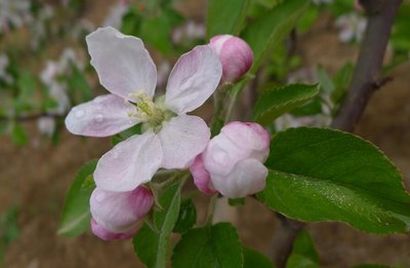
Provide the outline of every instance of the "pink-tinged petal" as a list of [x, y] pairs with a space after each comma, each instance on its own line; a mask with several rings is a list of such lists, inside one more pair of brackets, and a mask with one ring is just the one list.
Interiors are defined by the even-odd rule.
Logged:
[[182, 115], [173, 118], [168, 122], [163, 125], [163, 127], [159, 133], [163, 155], [162, 167], [168, 169], [178, 169], [187, 168], [193, 159], [204, 150], [210, 138], [210, 131], [204, 120], [196, 116]]
[[150, 190], [142, 186], [141, 186], [132, 191], [126, 192], [112, 192], [103, 190], [97, 187], [90, 196], [90, 210], [92, 217], [99, 226], [110, 232], [117, 233], [130, 233], [135, 231], [139, 221], [150, 211], [153, 205], [153, 196]]
[[249, 158], [254, 158], [264, 162], [269, 154], [270, 139], [270, 135], [268, 131], [260, 125], [256, 123], [252, 122], [245, 122], [233, 121], [224, 126], [221, 131], [226, 137], [232, 141], [238, 146], [245, 150], [249, 151]]
[[132, 229], [126, 232], [122, 232], [118, 233], [110, 231], [106, 229], [100, 225], [93, 219], [91, 219], [91, 229], [92, 233], [101, 239], [106, 241], [117, 240], [126, 240], [132, 238], [137, 231], [138, 228]]
[[219, 83], [222, 73], [222, 66], [216, 53], [207, 45], [200, 46], [197, 46], [189, 52], [181, 56], [172, 70], [167, 84], [165, 102], [169, 108], [178, 114], [183, 114], [192, 111], [200, 106], [213, 94]]
[[240, 38], [230, 35], [220, 35], [213, 37], [210, 41], [210, 45], [215, 51], [218, 55], [222, 64], [223, 70], [222, 80], [226, 82], [232, 82], [238, 80], [242, 76], [249, 70], [252, 65], [253, 61], [253, 54], [252, 50], [246, 42]]
[[138, 186], [151, 180], [152, 177], [161, 165], [163, 157], [160, 141], [157, 135], [151, 132], [145, 132], [144, 134], [133, 136], [126, 140], [118, 144], [111, 150], [102, 156], [98, 162], [94, 173], [94, 177], [97, 187], [109, 191], [120, 192], [133, 190]]
[[112, 94], [97, 96], [94, 100], [81, 104], [72, 108], [65, 120], [66, 128], [72, 133], [78, 135], [98, 137], [107, 137], [118, 133], [140, 122], [127, 116], [129, 112], [134, 110], [135, 107], [124, 99]]
[[227, 176], [231, 171], [238, 161], [249, 158], [253, 158], [260, 161], [264, 162], [269, 152], [269, 133], [261, 126], [255, 123], [231, 122], [222, 128], [220, 134], [212, 138], [203, 154], [204, 165], [206, 170], [211, 173], [223, 176]]
[[87, 36], [86, 41], [88, 46], [88, 50], [91, 57], [91, 64], [97, 72], [100, 82], [108, 91], [121, 97], [129, 99], [129, 95], [138, 91], [146, 93], [149, 96], [153, 96], [155, 91], [157, 76], [157, 71], [155, 65], [150, 56], [143, 43], [139, 38], [122, 34], [117, 30], [111, 27], [98, 28], [98, 29]]
[[268, 171], [266, 167], [256, 159], [245, 159], [245, 160], [238, 161], [230, 173], [226, 176], [217, 175], [211, 174], [212, 182], [216, 190], [226, 197], [233, 198], [239, 198], [254, 194], [261, 191], [265, 188]]
[[209, 174], [205, 169], [202, 158], [202, 155], [198, 155], [194, 160], [190, 167], [190, 171], [192, 175], [194, 182], [194, 183], [200, 191], [206, 194], [210, 195], [216, 193], [216, 192], [212, 184], [211, 179]]

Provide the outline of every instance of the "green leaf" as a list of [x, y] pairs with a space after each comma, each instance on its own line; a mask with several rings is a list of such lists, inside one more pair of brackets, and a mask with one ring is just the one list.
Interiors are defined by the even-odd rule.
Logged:
[[26, 131], [25, 130], [21, 125], [22, 124], [15, 123], [13, 126], [11, 134], [12, 142], [17, 145], [20, 146], [27, 144], [28, 140], [28, 136]]
[[138, 35], [141, 25], [142, 17], [138, 10], [135, 6], [131, 6], [125, 14], [123, 15], [121, 25], [121, 32], [128, 35]]
[[164, 191], [159, 197], [159, 203], [160, 207], [155, 207], [153, 213], [153, 221], [150, 225], [145, 224], [134, 238], [133, 241], [134, 248], [136, 253], [144, 264], [148, 267], [152, 267], [159, 268], [166, 267], [168, 252], [170, 236], [178, 218], [181, 199], [181, 194], [180, 192], [183, 185], [183, 180], [181, 180], [169, 186]]
[[267, 58], [266, 55], [269, 51], [280, 43], [284, 41], [284, 39], [295, 26], [297, 22], [309, 5], [310, 1], [304, 0], [286, 0], [265, 13], [265, 14], [249, 24], [245, 29], [243, 36], [244, 38], [252, 48], [254, 55], [254, 62], [250, 73], [255, 73], [261, 64], [263, 59]]
[[317, 73], [321, 87], [322, 91], [327, 92], [332, 92], [335, 90], [335, 86], [331, 78], [325, 69], [321, 67], [322, 68], [318, 68]]
[[180, 210], [177, 222], [176, 223], [174, 228], [174, 232], [180, 233], [184, 233], [191, 229], [195, 223], [196, 221], [197, 215], [195, 206], [192, 200], [193, 199], [186, 199], [181, 203]]
[[137, 134], [141, 134], [141, 124], [138, 124], [117, 134], [113, 136], [112, 135], [111, 141], [113, 145], [115, 145], [127, 139], [132, 136]]
[[271, 124], [273, 121], [275, 119], [282, 114], [288, 112], [297, 107], [302, 105], [314, 97], [319, 93], [319, 85], [311, 85], [293, 84], [288, 86], [279, 87], [269, 90], [264, 91], [258, 99], [256, 103], [254, 108], [253, 115], [254, 120], [264, 125]]
[[238, 35], [245, 17], [249, 1], [250, 0], [209, 0], [208, 3], [207, 30], [208, 39], [215, 35], [222, 34], [229, 34]]
[[183, 21], [183, 17], [175, 10], [170, 8], [160, 9], [159, 15], [150, 17], [151, 16], [146, 17], [141, 21], [140, 32], [138, 35], [143, 38], [146, 43], [160, 52], [166, 55], [170, 55], [174, 51], [171, 38], [171, 33], [173, 28]]
[[222, 268], [237, 268], [243, 266], [243, 258], [242, 247], [234, 227], [228, 223], [220, 223], [216, 225], [193, 229], [183, 235], [181, 239], [174, 249], [174, 253], [172, 259], [173, 268], [192, 268], [190, 267], [201, 268], [217, 267]]
[[322, 105], [322, 101], [319, 95], [308, 101], [303, 105], [294, 109], [290, 112], [293, 115], [297, 117], [309, 116], [316, 115], [322, 113], [323, 110]]
[[245, 198], [229, 198], [228, 200], [228, 204], [231, 206], [241, 206], [245, 205]]
[[380, 150], [369, 142], [351, 134], [331, 129], [307, 128], [288, 129], [276, 135], [271, 141], [271, 153], [266, 165], [270, 169], [265, 190], [258, 194], [258, 198], [269, 207], [291, 218], [306, 221], [341, 221], [361, 230], [374, 233], [382, 233], [405, 232], [409, 230], [410, 222], [410, 198], [403, 186], [400, 173], [397, 169]]
[[273, 264], [272, 263], [267, 257], [260, 253], [252, 249], [247, 248], [243, 248], [244, 260], [244, 264], [243, 268], [273, 268]]
[[67, 81], [72, 98], [74, 98], [75, 102], [75, 103], [79, 103], [87, 101], [91, 99], [92, 99], [93, 95], [92, 89], [87, 80], [83, 72], [81, 72], [75, 64], [71, 64], [72, 73], [70, 77], [67, 77]]
[[292, 252], [287, 262], [286, 268], [319, 268], [319, 257], [314, 246], [314, 242], [307, 231], [302, 230], [298, 235], [293, 245]]
[[95, 187], [92, 175], [95, 169], [98, 160], [91, 160], [80, 168], [73, 183], [70, 188], [66, 196], [59, 230], [57, 234], [69, 236], [77, 236], [88, 230], [90, 222], [89, 199], [91, 194]]
[[14, 101], [14, 108], [17, 114], [18, 113], [29, 110], [35, 106], [35, 99], [34, 95], [37, 87], [37, 82], [34, 76], [31, 72], [24, 70], [19, 70], [17, 81], [18, 94]]
[[337, 72], [333, 78], [334, 86], [335, 84], [335, 89], [332, 93], [331, 95], [331, 99], [334, 104], [339, 104], [343, 101], [344, 97], [345, 96], [353, 75], [354, 65], [350, 63], [347, 63]]

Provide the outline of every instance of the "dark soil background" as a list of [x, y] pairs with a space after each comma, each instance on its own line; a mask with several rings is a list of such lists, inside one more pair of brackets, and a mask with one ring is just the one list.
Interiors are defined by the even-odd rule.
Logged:
[[[27, 123], [26, 127], [32, 131], [31, 144], [22, 148], [15, 147], [7, 137], [0, 137], [0, 213], [16, 204], [20, 210], [18, 223], [21, 233], [18, 239], [8, 248], [5, 259], [5, 267], [13, 268], [96, 267], [142, 267], [134, 255], [130, 241], [104, 242], [88, 233], [77, 238], [67, 238], [56, 235], [65, 193], [72, 181], [77, 170], [84, 162], [100, 156], [110, 148], [110, 139], [84, 138], [63, 133], [60, 144], [55, 146], [38, 136], [34, 123]], [[396, 69], [393, 73], [394, 80], [377, 92], [371, 101], [357, 130], [358, 134], [375, 143], [394, 161], [401, 170], [407, 181], [410, 177], [410, 62]], [[348, 267], [364, 263], [374, 263], [410, 267], [410, 237], [405, 235], [394, 235], [378, 236], [359, 232], [344, 224], [338, 223], [312, 223], [308, 228], [314, 239], [321, 258], [321, 267]], [[354, 46], [341, 44], [338, 40], [336, 30], [319, 24], [316, 28], [303, 36], [299, 42], [299, 50], [306, 65], [320, 64], [333, 73], [348, 60], [353, 60], [357, 54], [357, 50]], [[244, 243], [269, 255], [270, 243], [277, 223], [272, 213], [252, 200], [247, 200], [246, 205], [240, 208], [234, 220], [239, 228], [240, 235]], [[112, 1], [91, 1], [88, 18], [97, 24], [102, 21]], [[180, 1], [180, 8], [186, 14], [195, 18], [201, 18], [205, 9], [203, 1]], [[199, 195], [197, 205], [198, 210], [206, 206], [206, 199]], [[204, 108], [202, 113], [205, 117], [209, 117], [209, 109]]]

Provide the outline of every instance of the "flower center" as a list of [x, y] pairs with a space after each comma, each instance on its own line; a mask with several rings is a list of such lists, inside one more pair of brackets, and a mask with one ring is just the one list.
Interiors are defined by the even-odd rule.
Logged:
[[130, 94], [130, 98], [135, 101], [132, 103], [136, 106], [135, 110], [128, 113], [129, 117], [135, 118], [145, 123], [143, 127], [148, 128], [153, 128], [155, 132], [160, 129], [163, 122], [169, 120], [173, 115], [173, 113], [165, 108], [163, 104], [163, 98], [158, 98], [155, 103], [148, 95], [141, 91]]

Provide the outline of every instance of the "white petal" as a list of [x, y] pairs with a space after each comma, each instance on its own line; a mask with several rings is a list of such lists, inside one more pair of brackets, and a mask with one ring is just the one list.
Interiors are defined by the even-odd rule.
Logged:
[[65, 124], [68, 130], [72, 133], [78, 135], [98, 137], [106, 137], [120, 132], [140, 122], [135, 119], [131, 119], [128, 115], [129, 112], [135, 109], [135, 107], [124, 99], [112, 94], [97, 96], [94, 100], [81, 104], [72, 108], [65, 120]]
[[219, 83], [222, 73], [222, 67], [219, 59], [216, 53], [207, 45], [203, 45], [201, 46], [197, 46], [189, 52], [181, 56], [172, 70], [167, 84], [165, 102], [170, 109], [179, 114], [183, 114], [192, 111], [200, 106], [213, 94]]
[[159, 134], [164, 157], [163, 158], [162, 168], [172, 169], [174, 168], [179, 169], [186, 168], [194, 158], [204, 150], [210, 138], [210, 131], [204, 120], [196, 116], [182, 115], [172, 118], [169, 122], [165, 123]]
[[266, 184], [266, 179], [268, 172], [267, 168], [261, 163], [255, 159], [246, 159], [238, 162], [232, 170], [227, 176], [215, 175], [211, 174], [212, 183], [215, 189], [223, 195], [230, 198], [239, 198], [254, 194], [264, 189]]
[[134, 189], [138, 186], [151, 180], [151, 179], [162, 163], [162, 154], [161, 145], [158, 136], [151, 132], [147, 132], [141, 135], [136, 135], [118, 144], [111, 150], [102, 156], [98, 162], [94, 175], [94, 179], [98, 187], [108, 191], [115, 191], [119, 192], [124, 191], [130, 191]]
[[105, 27], [98, 29], [86, 37], [86, 41], [88, 46], [88, 50], [91, 57], [91, 64], [96, 70], [101, 84], [110, 92], [124, 98], [129, 98], [129, 94], [139, 91], [143, 92], [150, 96], [154, 95], [157, 77], [157, 71], [155, 65], [150, 56], [143, 43], [139, 38], [132, 36], [124, 35], [117, 30], [111, 27]]

